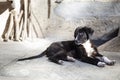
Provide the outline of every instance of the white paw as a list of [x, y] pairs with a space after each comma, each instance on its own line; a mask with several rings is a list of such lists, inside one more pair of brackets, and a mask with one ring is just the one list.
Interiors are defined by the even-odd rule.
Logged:
[[75, 59], [73, 57], [67, 56], [67, 60], [73, 62], [75, 62]]
[[106, 64], [111, 66], [115, 64], [117, 62], [114, 60], [109, 61], [111, 62], [106, 63]]
[[105, 63], [103, 62], [98, 62], [97, 65], [99, 67], [105, 67]]
[[61, 60], [59, 60], [58, 63], [61, 64], [64, 62]]
[[73, 57], [67, 56], [67, 60], [73, 62], [75, 62], [75, 59]]

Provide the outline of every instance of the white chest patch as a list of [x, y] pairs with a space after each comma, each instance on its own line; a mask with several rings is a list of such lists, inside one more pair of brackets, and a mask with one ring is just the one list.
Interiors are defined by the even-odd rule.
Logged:
[[94, 51], [94, 49], [90, 46], [92, 46], [90, 42], [90, 40], [86, 41], [86, 42], [82, 44], [85, 49], [87, 53], [87, 56], [90, 57]]

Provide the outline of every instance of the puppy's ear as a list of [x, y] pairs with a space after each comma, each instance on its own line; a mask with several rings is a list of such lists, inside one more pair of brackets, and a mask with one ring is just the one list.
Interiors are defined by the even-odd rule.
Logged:
[[87, 35], [87, 39], [90, 39], [94, 32], [94, 30], [88, 27], [84, 27], [84, 31], [85, 31]]
[[88, 27], [84, 27], [86, 32], [89, 36], [89, 37], [93, 35], [94, 31], [93, 29]]
[[81, 28], [79, 27], [77, 27], [74, 32], [74, 37], [75, 39], [78, 34]]
[[86, 27], [77, 27], [74, 33], [74, 38], [77, 38], [75, 37], [79, 34], [77, 33], [84, 32], [87, 34], [88, 39], [91, 37], [94, 32], [95, 31], [91, 28], [84, 26]]

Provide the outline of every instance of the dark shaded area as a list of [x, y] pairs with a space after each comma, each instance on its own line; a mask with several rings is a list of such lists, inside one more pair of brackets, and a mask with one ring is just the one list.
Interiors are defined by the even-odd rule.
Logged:
[[98, 47], [110, 40], [118, 36], [119, 30], [119, 28], [117, 28], [105, 34], [97, 39], [92, 39], [93, 43]]
[[51, 10], [51, 0], [48, 0], [48, 20], [50, 18]]
[[100, 46], [99, 47], [98, 49], [101, 51], [107, 51], [116, 52], [120, 52], [120, 37], [116, 37], [111, 40]]
[[[9, 11], [13, 9], [11, 5], [12, 3], [12, 1], [7, 0], [7, 2], [0, 2], [0, 16], [3, 12], [4, 13], [5, 10], [9, 9]], [[10, 23], [10, 14], [7, 20], [7, 22], [5, 28], [5, 29], [2, 35], [2, 38], [5, 38], [5, 34], [8, 30], [8, 27]]]
[[0, 2], [0, 16], [6, 9], [10, 8], [11, 4], [11, 2]]

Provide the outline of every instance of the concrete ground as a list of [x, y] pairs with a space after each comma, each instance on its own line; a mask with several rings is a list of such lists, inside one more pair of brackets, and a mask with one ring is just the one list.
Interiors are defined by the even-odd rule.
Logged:
[[50, 40], [36, 40], [34, 41], [14, 42], [0, 42], [0, 80], [120, 80], [120, 53], [118, 52], [100, 52], [111, 59], [117, 60], [116, 61], [117, 63], [113, 66], [107, 66], [107, 65], [103, 68], [96, 67], [96, 66], [81, 62], [76, 60], [75, 62], [64, 62], [63, 65], [61, 65], [55, 64], [49, 61], [48, 61], [46, 57], [43, 57], [38, 59], [23, 61], [19, 61], [18, 63], [17, 59], [34, 55], [41, 53], [51, 42]]

